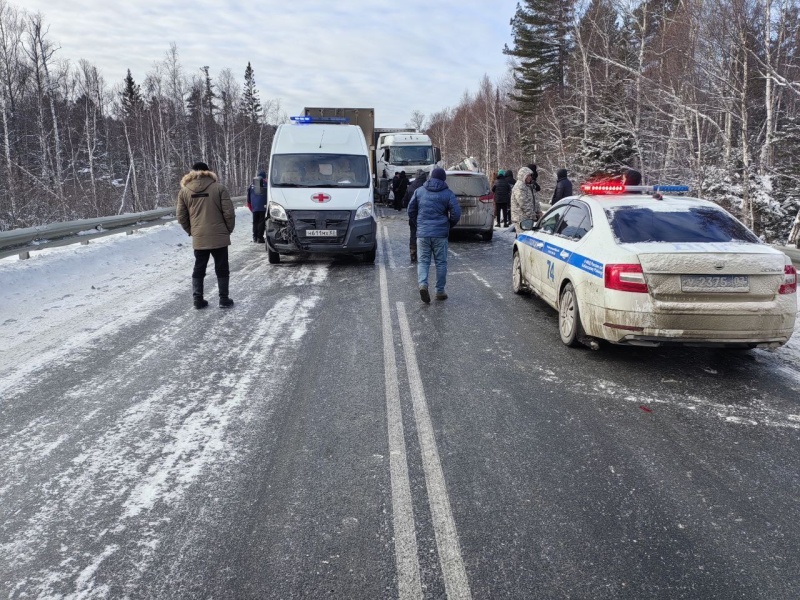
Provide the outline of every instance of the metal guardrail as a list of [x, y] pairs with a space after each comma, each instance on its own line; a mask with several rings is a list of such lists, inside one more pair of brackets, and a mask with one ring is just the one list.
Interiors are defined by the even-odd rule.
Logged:
[[36, 240], [53, 240], [63, 238], [93, 229], [117, 229], [143, 222], [155, 220], [175, 213], [175, 207], [142, 212], [57, 223], [42, 226], [18, 229], [0, 232], [0, 249], [13, 248], [26, 245]]
[[[81, 242], [86, 243], [90, 239], [126, 230], [131, 231], [137, 228], [132, 226], [151, 226], [154, 221], [163, 220], [167, 217], [175, 217], [175, 206], [142, 212], [57, 223], [47, 225], [0, 232], [0, 257], [13, 255], [20, 252], [20, 258], [26, 258], [25, 254], [30, 251], [55, 246]], [[245, 196], [231, 198], [236, 206], [244, 205]]]

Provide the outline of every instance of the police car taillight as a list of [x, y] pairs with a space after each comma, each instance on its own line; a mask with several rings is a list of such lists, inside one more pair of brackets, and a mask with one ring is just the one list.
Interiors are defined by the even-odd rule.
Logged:
[[793, 265], [786, 265], [784, 269], [784, 282], [779, 289], [779, 294], [784, 295], [789, 294], [793, 294], [797, 292], [797, 271]]
[[642, 293], [648, 293], [648, 287], [645, 280], [641, 264], [605, 264], [605, 288], [608, 289], [622, 291]]

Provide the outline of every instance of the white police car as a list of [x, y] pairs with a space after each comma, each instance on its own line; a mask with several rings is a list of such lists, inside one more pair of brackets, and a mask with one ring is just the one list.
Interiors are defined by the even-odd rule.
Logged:
[[615, 183], [582, 185], [582, 194], [564, 199], [552, 207], [535, 226], [531, 221], [524, 222], [513, 247], [513, 288], [516, 293], [534, 292], [559, 311], [560, 339], [569, 346], [582, 342], [596, 348], [598, 338], [620, 344], [655, 346], [666, 344], [742, 347], [775, 347], [786, 343], [792, 335], [797, 311], [797, 272], [786, 255], [762, 242], [740, 222], [716, 204], [698, 199], [663, 194], [688, 191], [684, 186], [627, 186]]

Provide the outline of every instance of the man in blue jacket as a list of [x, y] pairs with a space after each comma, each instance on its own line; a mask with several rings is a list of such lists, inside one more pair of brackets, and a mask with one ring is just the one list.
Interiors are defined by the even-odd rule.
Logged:
[[266, 174], [263, 170], [258, 172], [258, 176], [262, 181], [262, 194], [256, 194], [254, 184], [250, 184], [247, 194], [247, 206], [252, 211], [253, 217], [253, 242], [261, 243], [265, 243], [265, 224], [267, 197], [266, 188]]
[[446, 172], [441, 168], [435, 168], [431, 174], [431, 178], [421, 187], [415, 191], [408, 206], [409, 219], [415, 221], [417, 226], [418, 279], [420, 296], [423, 302], [429, 303], [428, 277], [432, 255], [436, 266], [436, 300], [444, 300], [448, 297], [445, 290], [447, 270], [448, 240], [450, 228], [457, 224], [461, 216], [461, 210], [455, 195], [446, 184]]

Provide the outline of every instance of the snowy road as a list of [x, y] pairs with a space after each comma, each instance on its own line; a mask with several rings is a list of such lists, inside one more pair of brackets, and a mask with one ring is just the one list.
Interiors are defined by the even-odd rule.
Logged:
[[248, 242], [248, 211], [240, 209], [231, 254], [231, 312], [215, 309], [213, 275], [207, 279], [212, 307], [200, 312], [190, 308], [190, 241], [175, 223], [34, 254], [30, 261], [0, 260], [0, 598], [552, 598], [795, 598], [800, 579], [800, 333], [783, 349], [741, 353], [608, 347], [598, 352], [566, 349], [558, 338], [555, 312], [534, 298], [516, 297], [510, 291], [508, 234], [498, 233], [491, 245], [464, 239], [452, 244], [447, 302], [421, 305], [407, 257], [407, 230], [403, 216], [387, 210], [381, 224], [384, 243], [375, 266], [348, 260], [268, 263], [262, 247]]

